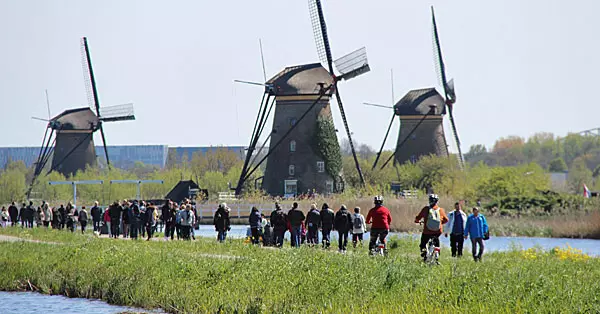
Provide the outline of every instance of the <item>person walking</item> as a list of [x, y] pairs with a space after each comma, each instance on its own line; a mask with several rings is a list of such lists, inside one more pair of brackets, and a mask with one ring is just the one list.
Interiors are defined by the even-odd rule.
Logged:
[[[464, 239], [467, 239], [470, 235], [472, 246], [472, 253], [473, 257], [476, 262], [481, 260], [484, 250], [484, 238], [488, 237], [489, 228], [486, 219], [483, 215], [479, 213], [479, 208], [473, 207], [473, 212], [468, 218], [464, 230]], [[477, 244], [479, 246], [479, 250], [477, 253]]]
[[0, 225], [2, 228], [6, 228], [8, 224], [9, 218], [10, 218], [8, 212], [7, 208], [4, 206], [3, 205], [0, 214]]
[[73, 234], [74, 230], [75, 232], [76, 218], [74, 214], [74, 210], [72, 206], [71, 209], [68, 213], [67, 216], [67, 230], [70, 230]]
[[170, 212], [170, 216], [171, 218], [169, 222], [170, 228], [170, 239], [173, 240], [175, 235], [177, 222], [176, 221], [178, 209], [176, 204], [175, 203], [171, 203]]
[[337, 213], [335, 214], [334, 227], [338, 232], [338, 247], [340, 252], [344, 253], [346, 250], [348, 239], [348, 233], [352, 227], [352, 218], [345, 205], [341, 205], [341, 206]]
[[[110, 236], [108, 237], [112, 237], [111, 220], [109, 212], [110, 205], [109, 208], [106, 208], [102, 216], [103, 217], [103, 221], [107, 228], [107, 234]], [[101, 234], [102, 232], [101, 228], [97, 231]]]
[[121, 219], [123, 211], [122, 207], [118, 202], [114, 202], [109, 208], [110, 225], [111, 233], [110, 231], [110, 236], [115, 239], [119, 237], [119, 233], [120, 229]]
[[227, 232], [230, 231], [230, 220], [229, 213], [230, 211], [226, 203], [221, 203], [218, 207], [213, 220], [214, 225], [217, 232], [217, 238], [219, 242], [223, 242], [226, 240]]
[[154, 203], [150, 203], [146, 210], [146, 225], [145, 225], [147, 236], [147, 241], [149, 241], [153, 237], [157, 214], [156, 213], [156, 207], [152, 204]]
[[262, 235], [262, 218], [258, 208], [254, 207], [252, 207], [251, 212], [249, 218], [249, 223], [251, 230], [252, 243], [255, 244], [259, 244], [260, 242], [260, 238]]
[[131, 239], [133, 239], [137, 240], [138, 238], [140, 219], [141, 214], [139, 205], [138, 204], [137, 200], [134, 200], [131, 205], [130, 208], [130, 227], [129, 225]]
[[60, 229], [61, 221], [62, 220], [61, 215], [58, 208], [54, 207], [53, 209], [52, 207], [52, 229]]
[[448, 234], [450, 234], [450, 240], [452, 257], [462, 257], [463, 253], [464, 234], [467, 218], [466, 214], [461, 210], [461, 205], [457, 202], [454, 206], [454, 210], [448, 214], [448, 223], [444, 226], [445, 232], [445, 237], [448, 237]]
[[60, 215], [60, 225], [59, 229], [64, 229], [66, 225], [67, 215], [67, 211], [63, 204], [61, 204], [58, 210]]
[[192, 209], [191, 205], [187, 204], [189, 205], [183, 205], [182, 208], [180, 216], [181, 222], [180, 221], [181, 226], [182, 236], [183, 240], [190, 240], [190, 234], [191, 230], [189, 229], [192, 227], [193, 221], [193, 216]]
[[130, 203], [126, 200], [124, 200], [120, 208], [121, 212], [121, 221], [123, 226], [122, 230], [123, 236], [123, 238], [127, 238], [131, 235], [130, 234], [131, 214], [131, 212]]
[[143, 238], [146, 236], [145, 233], [147, 222], [147, 214], [146, 216], [147, 207], [145, 201], [141, 201], [140, 203], [139, 210], [138, 233], [138, 234], [142, 236], [139, 237]]
[[274, 242], [275, 246], [279, 247], [283, 247], [284, 238], [287, 227], [287, 215], [282, 209], [277, 202], [275, 205], [276, 210], [271, 213], [270, 217], [270, 221], [273, 228]]
[[293, 247], [300, 247], [302, 240], [302, 225], [306, 217], [302, 211], [298, 209], [298, 203], [294, 201], [292, 208], [288, 213], [288, 220], [290, 224], [292, 240], [291, 242]]
[[24, 203], [23, 202], [22, 206], [19, 211], [19, 218], [21, 222], [21, 228], [27, 228], [28, 220], [28, 214], [27, 205]]
[[11, 226], [15, 226], [18, 225], [19, 217], [19, 211], [14, 201], [13, 201], [9, 207], [8, 210], [9, 215], [11, 224]]
[[263, 246], [271, 246], [273, 243], [273, 234], [272, 230], [271, 225], [268, 219], [266, 219], [265, 215], [261, 213], [262, 239], [263, 237]]
[[103, 215], [102, 210], [98, 205], [98, 201], [95, 201], [93, 206], [90, 211], [91, 217], [92, 215], [93, 227], [93, 231], [96, 232], [100, 232], [101, 227], [101, 223], [103, 219]]
[[319, 241], [319, 229], [321, 225], [321, 218], [319, 210], [317, 208], [316, 204], [311, 204], [311, 208], [307, 214], [306, 223], [308, 230], [307, 241], [310, 246], [318, 245]]
[[43, 226], [47, 228], [51, 225], [50, 224], [53, 220], [53, 215], [52, 208], [50, 208], [48, 203], [45, 201], [43, 201], [42, 208], [43, 222]]
[[26, 207], [27, 219], [27, 227], [29, 228], [33, 228], [35, 217], [37, 212], [34, 205], [32, 201], [30, 201], [28, 206]]
[[330, 234], [334, 226], [334, 219], [335, 215], [333, 211], [329, 207], [327, 203], [324, 203], [320, 212], [321, 223], [322, 235], [322, 242], [323, 248], [329, 248], [331, 243]]
[[43, 224], [44, 215], [43, 213], [42, 206], [40, 206], [35, 210], [34, 215], [35, 224], [37, 228], [41, 227]]
[[88, 214], [85, 206], [82, 206], [81, 210], [79, 210], [78, 215], [78, 220], [81, 227], [81, 233], [83, 234], [85, 233], [85, 229], [87, 225], [88, 221]]
[[172, 221], [171, 212], [171, 206], [172, 206], [171, 202], [168, 198], [161, 208], [161, 214], [160, 219], [163, 223], [165, 227], [164, 236], [166, 242], [171, 234], [171, 219]]
[[365, 218], [360, 212], [360, 207], [354, 207], [354, 213], [352, 216], [352, 241], [354, 249], [359, 242], [362, 247], [363, 235], [366, 231], [366, 227]]

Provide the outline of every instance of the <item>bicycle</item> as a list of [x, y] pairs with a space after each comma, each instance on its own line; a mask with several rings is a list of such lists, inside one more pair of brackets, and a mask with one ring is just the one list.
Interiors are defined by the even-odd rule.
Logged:
[[440, 248], [434, 245], [433, 240], [433, 238], [430, 238], [427, 244], [426, 248], [426, 252], [425, 263], [428, 265], [439, 265]]
[[379, 238], [376, 243], [375, 248], [372, 249], [370, 253], [372, 253], [369, 255], [376, 256], [387, 256], [387, 253], [386, 244], [379, 241]]
[[[426, 246], [426, 254], [424, 262], [428, 265], [439, 265], [439, 259], [441, 248], [434, 245], [434, 238], [430, 238], [427, 243]], [[421, 221], [420, 220], [419, 225], [423, 225], [424, 223], [425, 222]]]

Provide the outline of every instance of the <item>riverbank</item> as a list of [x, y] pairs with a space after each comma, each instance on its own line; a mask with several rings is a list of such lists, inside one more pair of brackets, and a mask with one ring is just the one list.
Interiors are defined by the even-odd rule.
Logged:
[[[60, 245], [26, 242], [0, 242], [0, 266], [4, 275], [0, 277], [0, 290], [11, 291], [30, 290], [73, 297], [96, 298], [115, 304], [149, 309], [160, 308], [172, 313], [189, 312], [245, 312], [249, 313], [350, 312], [504, 312], [597, 312], [600, 308], [596, 293], [600, 288], [600, 260], [566, 250], [544, 252], [535, 249], [485, 254], [483, 263], [474, 263], [470, 258], [452, 259], [443, 251], [441, 267], [427, 267], [418, 262], [416, 241], [409, 239], [393, 240], [388, 258], [370, 258], [365, 249], [349, 251], [346, 255], [312, 248], [269, 250], [245, 244], [239, 239], [221, 245], [209, 239], [199, 239], [194, 242], [122, 241], [49, 230], [22, 231], [22, 236], [64, 244]], [[228, 258], [214, 258], [209, 254], [232, 257]]]

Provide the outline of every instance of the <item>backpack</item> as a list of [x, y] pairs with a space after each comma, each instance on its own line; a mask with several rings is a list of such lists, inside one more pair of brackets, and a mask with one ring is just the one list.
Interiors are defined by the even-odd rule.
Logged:
[[440, 211], [441, 210], [430, 207], [429, 210], [427, 222], [426, 227], [428, 230], [435, 231], [440, 229], [441, 225], [441, 218]]
[[362, 229], [363, 225], [361, 217], [357, 215], [357, 216], [354, 217], [353, 224], [353, 228], [356, 229]]

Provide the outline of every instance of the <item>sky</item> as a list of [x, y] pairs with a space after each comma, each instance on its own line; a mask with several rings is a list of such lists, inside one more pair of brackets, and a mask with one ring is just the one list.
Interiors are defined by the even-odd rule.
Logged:
[[[88, 105], [81, 66], [80, 37], [87, 36], [96, 78], [101, 107], [134, 102], [136, 121], [104, 124], [108, 145], [163, 144], [174, 146], [248, 145], [263, 89], [257, 86], [234, 84], [233, 79], [264, 81], [258, 41], [262, 40], [267, 79], [287, 66], [318, 62], [307, 0], [199, 1], [160, 1], [150, 0], [128, 1], [0, 0], [0, 146], [40, 146], [46, 124], [30, 117], [48, 117], [44, 90], [48, 90], [52, 117], [66, 109]], [[600, 1], [488, 0], [391, 1], [323, 0], [323, 7], [334, 59], [366, 45], [371, 71], [349, 81], [340, 82], [339, 87], [354, 141], [380, 147], [392, 110], [365, 106], [363, 101], [392, 105], [391, 68], [394, 74], [393, 87], [396, 101], [411, 89], [439, 86], [434, 65], [431, 31], [430, 5], [434, 5], [448, 77], [454, 78], [457, 96], [454, 114], [464, 153], [473, 144], [492, 146], [496, 139], [511, 135], [527, 137], [537, 132], [551, 132], [560, 136], [600, 126], [597, 120], [598, 106], [588, 97], [595, 89], [600, 69], [598, 35]], [[331, 104], [340, 139], [345, 136], [336, 103]], [[387, 148], [395, 146], [399, 124], [396, 120]], [[445, 130], [452, 152], [455, 148], [447, 120]], [[96, 144], [101, 144], [99, 132], [95, 137]]]

